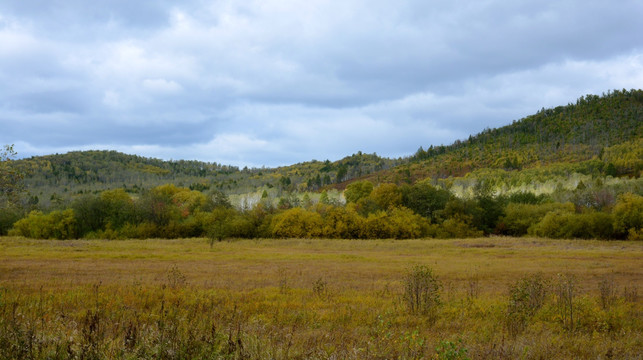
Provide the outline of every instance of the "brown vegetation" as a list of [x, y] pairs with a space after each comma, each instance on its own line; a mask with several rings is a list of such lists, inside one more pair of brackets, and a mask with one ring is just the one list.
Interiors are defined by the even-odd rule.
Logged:
[[[535, 239], [489, 238], [463, 240], [240, 240], [210, 244], [204, 239], [103, 241], [46, 241], [2, 237], [0, 249], [0, 358], [323, 358], [371, 359], [392, 358], [483, 358], [635, 358], [643, 352], [642, 302], [637, 293], [643, 278], [643, 245], [637, 242], [561, 241]], [[430, 302], [431, 311], [414, 311], [405, 301], [405, 290], [413, 279], [426, 284], [435, 300]]]

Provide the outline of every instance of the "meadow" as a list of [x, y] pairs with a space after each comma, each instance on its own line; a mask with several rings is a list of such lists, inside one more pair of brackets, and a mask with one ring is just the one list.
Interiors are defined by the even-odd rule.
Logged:
[[4, 236], [0, 240], [0, 359], [69, 359], [187, 359], [535, 359], [641, 359], [643, 352], [643, 301], [640, 293], [643, 282], [643, 243], [639, 242], [496, 237], [467, 239], [370, 240], [278, 239], [235, 240], [210, 243], [207, 239], [93, 240], [37, 240]]

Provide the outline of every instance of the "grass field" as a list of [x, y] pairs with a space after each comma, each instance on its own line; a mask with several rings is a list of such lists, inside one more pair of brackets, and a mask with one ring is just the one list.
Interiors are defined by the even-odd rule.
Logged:
[[[98, 241], [45, 241], [6, 237], [0, 239], [0, 358], [104, 358], [357, 359], [422, 358], [459, 359], [471, 358], [542, 359], [556, 358], [641, 359], [643, 352], [643, 302], [640, 293], [643, 285], [643, 242], [549, 240], [525, 238], [491, 238], [456, 240], [244, 240], [215, 243], [211, 248], [205, 239]], [[416, 264], [431, 269], [439, 281], [438, 302], [425, 311], [412, 311], [404, 294]], [[536, 279], [546, 292], [542, 303], [525, 311], [516, 295], [521, 279]]]

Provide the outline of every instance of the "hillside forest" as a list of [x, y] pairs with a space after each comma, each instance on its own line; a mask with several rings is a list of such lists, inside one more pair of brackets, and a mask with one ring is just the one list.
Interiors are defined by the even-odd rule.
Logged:
[[643, 183], [640, 177], [643, 162], [643, 90], [615, 90], [601, 96], [587, 95], [568, 105], [540, 111], [504, 127], [487, 130], [449, 145], [420, 147], [416, 153], [405, 158], [389, 159], [373, 154], [357, 153], [337, 161], [312, 161], [279, 168], [242, 168], [196, 161], [165, 161], [107, 151], [86, 151], [18, 159], [12, 146], [5, 146], [0, 160], [0, 233], [35, 238], [73, 239], [78, 238], [167, 238], [206, 237], [213, 241], [231, 238], [338, 238], [357, 239], [386, 238], [457, 238], [496, 235], [639, 240], [643, 238]]

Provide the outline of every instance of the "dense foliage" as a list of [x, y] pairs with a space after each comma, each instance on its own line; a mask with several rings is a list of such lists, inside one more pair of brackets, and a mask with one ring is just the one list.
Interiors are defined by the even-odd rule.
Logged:
[[299, 201], [295, 195], [291, 200], [281, 199], [277, 207], [266, 197], [248, 209], [233, 208], [222, 193], [215, 191], [205, 194], [196, 190], [168, 185], [158, 186], [134, 198], [121, 189], [105, 191], [97, 195], [87, 194], [76, 199], [69, 208], [44, 213], [36, 209], [15, 223], [10, 234], [36, 238], [153, 238], [207, 237], [220, 241], [229, 237], [244, 238], [394, 238], [398, 239], [428, 237], [454, 238], [496, 234], [516, 236], [533, 235], [554, 238], [619, 238], [640, 239], [643, 222], [643, 196], [625, 192], [612, 201], [598, 204], [583, 202], [585, 188], [574, 191], [580, 202], [554, 202], [549, 198], [527, 193], [515, 193], [510, 196], [494, 196], [485, 183], [478, 183], [473, 197], [461, 199], [443, 188], [437, 188], [426, 182], [399, 186], [389, 183], [376, 186], [366, 181], [352, 183], [346, 190], [347, 203], [324, 201], [314, 202], [310, 199]]
[[113, 151], [77, 151], [61, 154], [35, 157], [13, 161], [10, 168], [16, 173], [25, 174], [24, 180], [29, 193], [24, 196], [23, 202], [42, 207], [56, 207], [86, 193], [96, 194], [105, 190], [121, 188], [132, 194], [138, 194], [157, 186], [170, 183], [201, 191], [216, 190], [231, 194], [243, 194], [262, 189], [273, 190], [277, 193], [299, 191], [315, 191], [332, 184], [336, 184], [394, 166], [403, 160], [381, 158], [375, 154], [357, 153], [335, 162], [314, 160], [309, 162], [271, 169], [265, 168], [242, 168], [198, 161], [169, 161], [124, 154]]

